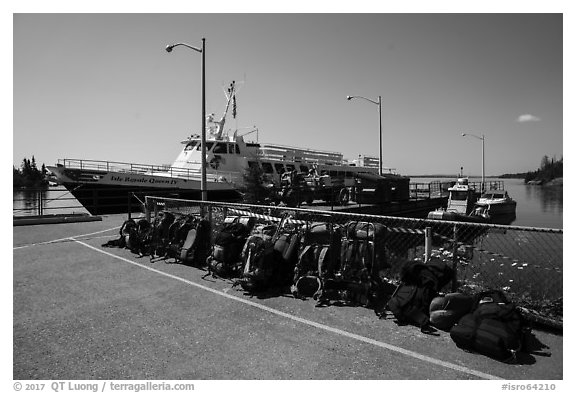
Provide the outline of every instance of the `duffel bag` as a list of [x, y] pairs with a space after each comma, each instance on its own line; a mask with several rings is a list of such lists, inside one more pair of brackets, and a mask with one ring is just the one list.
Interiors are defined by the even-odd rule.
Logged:
[[474, 297], [472, 296], [460, 293], [449, 293], [444, 296], [435, 297], [430, 304], [430, 321], [433, 326], [444, 331], [449, 331], [453, 325], [457, 323], [462, 317], [470, 312], [474, 304]]

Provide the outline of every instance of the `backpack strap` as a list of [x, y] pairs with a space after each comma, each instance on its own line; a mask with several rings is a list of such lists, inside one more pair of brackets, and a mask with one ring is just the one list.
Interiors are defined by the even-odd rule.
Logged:
[[326, 255], [329, 249], [329, 246], [323, 245], [320, 249], [318, 253], [318, 259], [317, 257], [318, 263], [318, 273], [319, 277], [322, 277], [324, 272], [323, 271], [324, 261], [326, 257]]
[[251, 266], [252, 256], [253, 248], [249, 246], [248, 249], [248, 253], [246, 258], [246, 262], [243, 273], [246, 274], [250, 272]]
[[306, 245], [303, 250], [302, 250], [298, 256], [298, 265], [301, 266], [301, 262], [303, 258], [312, 247], [312, 245]]

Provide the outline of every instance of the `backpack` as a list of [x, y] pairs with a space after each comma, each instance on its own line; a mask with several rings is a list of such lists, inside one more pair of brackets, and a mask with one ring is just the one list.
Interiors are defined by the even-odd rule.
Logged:
[[167, 256], [167, 249], [170, 238], [170, 228], [175, 220], [175, 215], [168, 211], [161, 211], [154, 219], [152, 223], [152, 230], [148, 241], [149, 243], [148, 250], [151, 260], [154, 256], [163, 257]]
[[284, 218], [278, 226], [272, 226], [264, 227], [263, 230], [252, 234], [248, 239], [242, 252], [243, 266], [242, 278], [238, 281], [243, 289], [249, 292], [259, 292], [267, 290], [273, 287], [281, 287], [289, 283], [294, 267], [298, 241], [297, 231], [286, 228]]
[[168, 232], [168, 241], [164, 258], [173, 258], [177, 261], [182, 247], [187, 237], [190, 230], [195, 227], [196, 221], [195, 217], [190, 215], [182, 215], [176, 219], [170, 226]]
[[133, 219], [129, 219], [124, 222], [120, 231], [121, 236], [124, 240], [124, 248], [132, 249], [137, 242], [137, 224]]
[[288, 228], [286, 225], [281, 228], [279, 234], [278, 234], [274, 243], [274, 249], [278, 252], [281, 259], [281, 264], [278, 268], [277, 274], [279, 279], [279, 285], [289, 285], [291, 282], [298, 256], [298, 249], [300, 241], [300, 233], [296, 227]]
[[437, 328], [445, 331], [449, 331], [453, 325], [457, 323], [465, 314], [469, 313], [474, 305], [474, 298], [473, 296], [460, 293], [449, 293], [444, 296], [435, 297], [431, 302], [430, 307], [430, 323]]
[[275, 268], [281, 263], [281, 256], [278, 251], [274, 249], [274, 243], [273, 239], [261, 234], [256, 234], [250, 236], [247, 240], [242, 254], [243, 264], [242, 278], [239, 282], [243, 289], [250, 292], [256, 292], [265, 290], [271, 282], [273, 277]]
[[444, 262], [439, 259], [433, 258], [426, 263], [416, 262], [410, 264], [403, 269], [400, 285], [387, 303], [387, 307], [393, 314], [399, 323], [413, 324], [420, 327], [423, 333], [427, 333], [430, 325], [429, 314], [430, 305], [433, 299], [437, 296], [440, 289], [450, 282], [453, 276], [453, 270]]
[[210, 239], [210, 221], [204, 219], [196, 220], [196, 225], [189, 230], [176, 258], [179, 261], [184, 264], [191, 265], [200, 265], [206, 261], [208, 246]]
[[515, 360], [517, 352], [523, 350], [524, 334], [526, 330], [523, 318], [519, 310], [513, 303], [509, 302], [503, 292], [496, 290], [490, 290], [479, 293], [476, 297], [472, 312], [465, 315], [450, 329], [450, 336], [457, 346], [463, 349], [480, 353], [493, 358], [509, 362]]
[[250, 232], [250, 227], [242, 222], [240, 218], [237, 217], [230, 221], [225, 221], [221, 229], [217, 234], [214, 241], [211, 252], [207, 259], [208, 273], [214, 276], [227, 277], [238, 276], [241, 265], [241, 255], [242, 249]]
[[339, 226], [329, 223], [323, 223], [317, 222], [310, 224], [306, 224], [300, 237], [300, 242], [298, 250], [298, 257], [294, 271], [293, 282], [291, 287], [291, 291], [294, 297], [299, 298], [313, 297], [314, 299], [321, 300], [323, 287], [326, 280], [334, 278], [338, 268], [340, 252], [341, 236], [341, 230]]
[[139, 220], [136, 224], [136, 229], [131, 234], [128, 242], [127, 238], [127, 247], [134, 253], [141, 255], [141, 256], [150, 254], [150, 242], [152, 230], [152, 224], [147, 220], [143, 218]]
[[129, 219], [124, 221], [119, 230], [119, 239], [111, 240], [101, 245], [103, 247], [110, 247], [127, 248], [126, 239], [137, 225], [133, 219]]
[[389, 266], [385, 259], [385, 239], [386, 227], [381, 224], [375, 224], [367, 222], [352, 221], [346, 224], [340, 252], [340, 266], [336, 279], [341, 282], [339, 286], [340, 290], [340, 295], [354, 302], [367, 306], [371, 303], [372, 294], [379, 282], [379, 272]]

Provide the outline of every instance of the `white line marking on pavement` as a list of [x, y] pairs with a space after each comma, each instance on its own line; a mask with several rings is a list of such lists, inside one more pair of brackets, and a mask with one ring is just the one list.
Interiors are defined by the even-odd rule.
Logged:
[[289, 314], [270, 307], [217, 290], [153, 268], [100, 249], [78, 240], [74, 239], [79, 244], [101, 253], [139, 267], [159, 274], [212, 293], [274, 314], [283, 317], [311, 326], [343, 336], [395, 352], [430, 363], [460, 372], [472, 375], [483, 379], [500, 380], [504, 378], [502, 378], [438, 359], [386, 343], [326, 325]]
[[91, 233], [79, 235], [72, 236], [64, 238], [58, 239], [42, 242], [23, 245], [21, 246], [13, 247], [13, 250], [16, 250], [34, 246], [43, 245], [61, 242], [66, 241], [76, 241], [76, 238], [88, 236], [102, 233], [107, 232], [112, 230], [116, 230], [120, 228], [120, 226], [119, 226], [111, 228]]

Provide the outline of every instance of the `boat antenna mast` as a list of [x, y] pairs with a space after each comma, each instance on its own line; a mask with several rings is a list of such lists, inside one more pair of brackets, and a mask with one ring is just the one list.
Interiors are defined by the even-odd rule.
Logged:
[[227, 100], [226, 106], [223, 114], [220, 120], [215, 122], [217, 127], [217, 130], [214, 135], [216, 139], [221, 139], [224, 129], [227, 114], [231, 103], [233, 107], [232, 112], [234, 118], [236, 118], [237, 111], [236, 110], [236, 92], [235, 81], [232, 81], [230, 85], [225, 93]]

